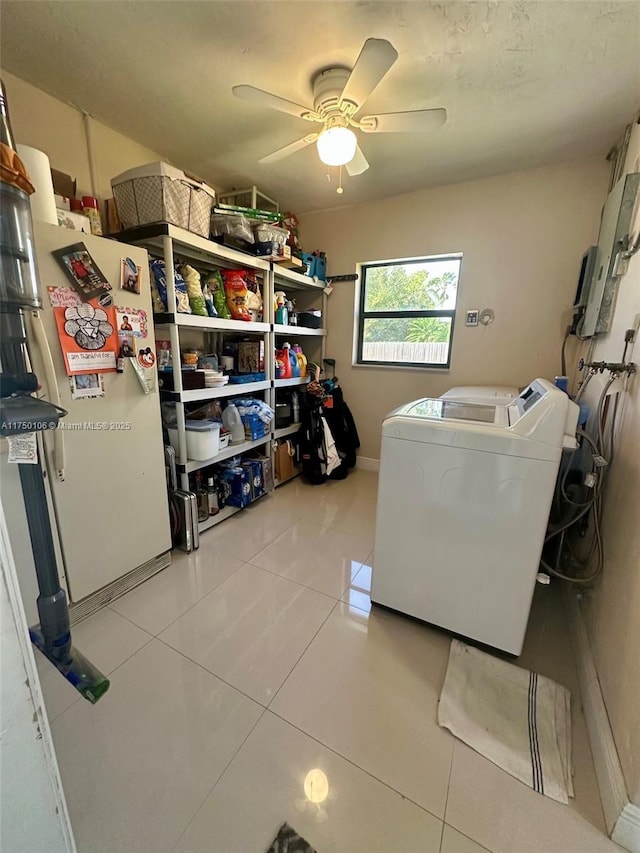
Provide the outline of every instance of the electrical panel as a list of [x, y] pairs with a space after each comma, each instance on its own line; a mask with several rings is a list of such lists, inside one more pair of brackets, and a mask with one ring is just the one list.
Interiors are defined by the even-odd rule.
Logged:
[[614, 267], [619, 252], [628, 248], [627, 241], [640, 185], [640, 173], [632, 173], [620, 178], [608, 196], [603, 212], [596, 255], [591, 279], [588, 286], [584, 316], [578, 334], [582, 337], [591, 337], [609, 330], [619, 276]]

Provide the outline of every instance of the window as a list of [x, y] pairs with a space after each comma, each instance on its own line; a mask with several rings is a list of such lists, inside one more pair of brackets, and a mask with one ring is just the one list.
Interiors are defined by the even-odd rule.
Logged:
[[357, 352], [357, 364], [394, 365], [416, 367], [447, 368], [450, 364], [457, 292], [462, 256], [453, 255], [362, 264], [360, 268], [361, 279]]

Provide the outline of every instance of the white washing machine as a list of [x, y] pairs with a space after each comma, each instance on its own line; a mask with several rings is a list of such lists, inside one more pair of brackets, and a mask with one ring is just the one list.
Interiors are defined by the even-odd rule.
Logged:
[[417, 400], [391, 412], [383, 423], [374, 562], [371, 595], [372, 601], [515, 655], [521, 652], [563, 446], [573, 448], [579, 407], [547, 380], [536, 379], [510, 403], [501, 404], [442, 398]]
[[512, 402], [520, 394], [520, 390], [514, 386], [457, 386], [450, 389], [439, 397], [445, 399], [457, 400], [467, 402], [486, 403], [496, 405], [504, 405]]

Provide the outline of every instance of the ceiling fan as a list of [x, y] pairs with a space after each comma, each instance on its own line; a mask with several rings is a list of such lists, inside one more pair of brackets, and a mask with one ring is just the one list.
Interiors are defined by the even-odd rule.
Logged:
[[367, 99], [398, 58], [398, 53], [388, 40], [369, 38], [365, 42], [352, 70], [339, 66], [325, 68], [312, 78], [313, 110], [249, 85], [236, 85], [232, 90], [236, 97], [313, 122], [322, 123], [323, 129], [309, 134], [259, 159], [260, 164], [274, 163], [316, 142], [321, 161], [330, 166], [345, 166], [349, 176], [359, 175], [370, 167], [359, 146], [354, 129], [369, 133], [406, 132], [426, 132], [436, 129], [446, 121], [446, 109], [429, 109], [356, 117]]

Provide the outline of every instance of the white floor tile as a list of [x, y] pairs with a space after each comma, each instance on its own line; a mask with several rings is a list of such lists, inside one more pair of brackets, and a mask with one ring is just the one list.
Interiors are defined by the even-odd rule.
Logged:
[[[200, 810], [176, 848], [175, 853], [261, 853], [266, 849], [285, 820], [320, 853], [435, 853], [440, 849], [441, 822], [312, 739], [270, 713], [266, 712]], [[311, 802], [325, 796], [321, 803]]]
[[355, 575], [350, 584], [345, 591], [341, 599], [346, 603], [367, 613], [371, 611], [371, 601], [370, 597], [372, 570], [371, 561], [371, 554]]
[[[129, 657], [152, 639], [150, 635], [108, 608], [106, 608], [72, 627], [72, 638], [74, 646], [104, 674], [108, 675]], [[78, 700], [85, 701], [77, 691], [37, 649], [35, 655], [48, 717], [52, 720]]]
[[366, 538], [373, 543], [375, 536], [376, 504], [375, 499], [367, 498], [352, 494], [347, 502], [339, 499], [334, 501], [328, 500], [322, 505], [307, 513], [304, 518], [311, 518], [320, 526], [332, 528]]
[[[111, 604], [111, 608], [150, 633], [156, 635], [239, 568], [243, 564], [241, 560], [227, 555], [211, 547], [203, 535], [200, 549], [188, 555], [176, 551], [172, 565]], [[231, 523], [231, 518], [223, 524]]]
[[620, 853], [620, 849], [572, 807], [561, 804], [535, 792], [460, 742], [456, 740], [445, 821], [495, 853], [582, 853]]
[[370, 615], [340, 602], [271, 704], [273, 711], [438, 817], [443, 817], [453, 748], [453, 736], [437, 725], [436, 708], [439, 694], [445, 675], [450, 641], [448, 637], [416, 622], [374, 608]]
[[160, 635], [160, 639], [264, 705], [269, 703], [335, 604], [335, 600], [247, 563]]
[[334, 529], [318, 527], [308, 514], [291, 526], [274, 541], [252, 558], [251, 563], [276, 574], [338, 599], [343, 593], [372, 549], [373, 540], [357, 536]]
[[441, 853], [486, 853], [486, 849], [447, 825], [445, 825], [442, 840]]
[[262, 713], [259, 706], [155, 639], [150, 642], [115, 671], [110, 690], [95, 707], [84, 701], [76, 703], [53, 722], [52, 730], [79, 853], [162, 853], [170, 851]]
[[303, 514], [304, 508], [288, 501], [285, 505], [275, 502], [272, 496], [261, 498], [255, 505], [250, 506], [226, 520], [221, 524], [205, 532], [200, 539], [200, 543], [238, 559], [246, 562], [282, 533]]

